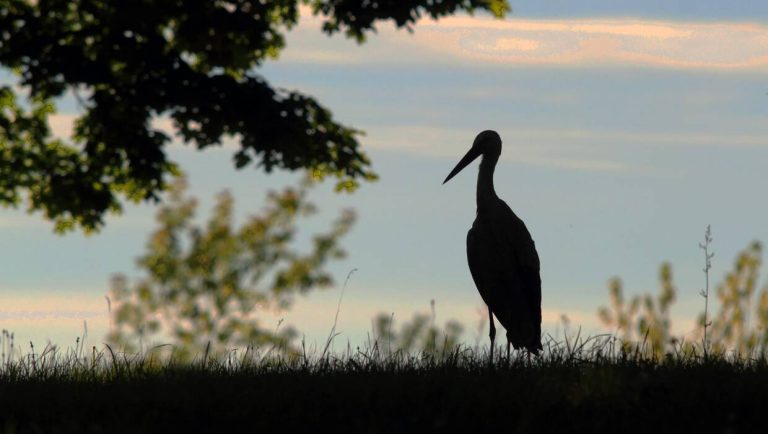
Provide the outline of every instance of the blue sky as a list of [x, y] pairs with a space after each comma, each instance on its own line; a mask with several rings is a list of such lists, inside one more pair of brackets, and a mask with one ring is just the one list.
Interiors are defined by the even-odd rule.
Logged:
[[[676, 331], [687, 333], [703, 302], [697, 295], [703, 283], [701, 252], [696, 247], [709, 223], [715, 237], [713, 280], [719, 282], [738, 252], [752, 240], [768, 240], [765, 163], [768, 159], [768, 22], [768, 6], [754, 2], [513, 1], [514, 14], [504, 21], [466, 17], [420, 22], [413, 35], [382, 25], [366, 45], [320, 35], [317, 21], [307, 16], [289, 36], [285, 53], [260, 71], [275, 85], [309, 92], [331, 109], [338, 120], [366, 131], [362, 141], [382, 179], [352, 195], [337, 195], [322, 185], [311, 196], [324, 212], [305, 226], [308, 234], [323, 227], [343, 206], [356, 209], [360, 219], [344, 244], [351, 255], [331, 268], [340, 284], [351, 268], [358, 268], [347, 289], [340, 316], [341, 339], [364, 340], [376, 312], [394, 313], [396, 320], [406, 320], [416, 311], [428, 312], [430, 299], [436, 300], [438, 322], [457, 317], [473, 330], [481, 303], [470, 277], [464, 251], [465, 234], [474, 218], [475, 165], [443, 186], [442, 181], [482, 129], [497, 129], [505, 143], [496, 176], [496, 191], [528, 225], [542, 258], [544, 329], [554, 333], [561, 312], [592, 333], [600, 330], [594, 311], [607, 301], [606, 280], [621, 275], [629, 292], [656, 292], [658, 265], [671, 260], [679, 293], [673, 312]], [[0, 209], [0, 328], [15, 330], [18, 339], [72, 343], [88, 321], [90, 341], [98, 343], [108, 326], [104, 297], [111, 272], [140, 275], [133, 265], [153, 227], [153, 206], [130, 206], [98, 236], [55, 236], [41, 216]], [[201, 153], [175, 145], [169, 153], [189, 174], [193, 194], [200, 198], [204, 216], [216, 191], [231, 189], [241, 216], [259, 210], [266, 190], [291, 183], [297, 176], [284, 173], [268, 175], [252, 169], [233, 171], [229, 146]], [[292, 311], [266, 317], [266, 324], [284, 318], [313, 340], [324, 338], [331, 326], [340, 287], [299, 299]], [[64, 136], [77, 108], [65, 99], [52, 127]]]

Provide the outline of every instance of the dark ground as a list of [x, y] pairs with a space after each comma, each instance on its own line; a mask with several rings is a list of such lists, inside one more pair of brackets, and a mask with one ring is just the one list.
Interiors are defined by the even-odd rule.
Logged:
[[615, 363], [599, 366], [562, 366], [497, 368], [479, 367], [439, 367], [428, 369], [344, 369], [312, 370], [292, 369], [279, 372], [252, 372], [228, 373], [173, 369], [150, 374], [136, 374], [129, 379], [31, 380], [0, 380], [0, 429], [7, 433], [37, 432], [52, 433], [191, 432], [245, 432], [380, 433], [423, 432], [600, 432], [768, 432], [768, 368], [725, 363], [704, 365]]

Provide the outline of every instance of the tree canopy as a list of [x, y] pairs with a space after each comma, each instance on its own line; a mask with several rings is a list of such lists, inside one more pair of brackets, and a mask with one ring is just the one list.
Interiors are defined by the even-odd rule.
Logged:
[[[485, 10], [500, 18], [510, 9], [506, 0], [277, 0], [271, 1], [247, 0], [215, 1], [148, 0], [122, 1], [90, 0], [0, 0], [0, 64], [14, 72], [17, 83], [0, 87], [0, 204], [17, 206], [27, 198], [29, 211], [41, 211], [56, 222], [58, 231], [79, 226], [90, 231], [102, 226], [105, 212], [121, 210], [120, 197], [136, 201], [157, 200], [177, 169], [164, 150], [172, 138], [151, 124], [158, 117], [168, 117], [183, 141], [200, 149], [221, 144], [223, 137], [235, 137], [240, 145], [233, 158], [237, 169], [254, 163], [267, 171], [277, 168], [310, 170], [315, 177], [336, 176], [339, 189], [353, 190], [360, 180], [376, 178], [369, 160], [359, 147], [360, 131], [336, 121], [329, 110], [312, 97], [295, 90], [273, 88], [257, 71], [266, 60], [276, 58], [285, 44], [285, 33], [298, 23], [300, 3], [322, 18], [325, 34], [341, 33], [362, 43], [380, 21], [393, 20], [397, 27], [409, 29], [425, 14], [435, 19], [461, 11]], [[81, 115], [76, 119], [73, 135], [66, 141], [52, 137], [48, 118], [56, 113], [55, 100], [70, 93], [77, 99]]]

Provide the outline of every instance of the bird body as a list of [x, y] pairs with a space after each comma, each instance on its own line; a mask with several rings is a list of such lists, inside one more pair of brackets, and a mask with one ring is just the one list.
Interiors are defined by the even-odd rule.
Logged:
[[496, 193], [493, 184], [493, 173], [501, 151], [501, 140], [496, 132], [488, 130], [479, 134], [470, 150], [446, 179], [445, 183], [478, 156], [482, 155], [477, 186], [477, 216], [467, 235], [467, 256], [471, 274], [481, 296], [489, 310], [491, 349], [492, 356], [495, 336], [494, 315], [507, 331], [508, 353], [510, 344], [517, 348], [524, 348], [533, 354], [541, 350], [541, 294], [540, 263], [533, 239], [524, 223]]

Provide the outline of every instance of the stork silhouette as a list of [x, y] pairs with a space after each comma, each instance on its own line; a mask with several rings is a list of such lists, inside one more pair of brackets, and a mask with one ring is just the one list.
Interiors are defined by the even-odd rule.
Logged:
[[534, 354], [541, 350], [541, 294], [540, 263], [534, 242], [524, 223], [496, 193], [493, 184], [493, 174], [501, 152], [501, 138], [495, 131], [487, 130], [477, 135], [471, 148], [446, 178], [443, 185], [479, 156], [482, 156], [477, 183], [477, 214], [473, 224], [467, 235], [467, 256], [471, 274], [483, 300], [488, 307], [490, 326], [489, 335], [491, 343], [490, 358], [492, 362], [496, 331], [494, 321], [494, 315], [507, 331], [507, 358], [510, 353], [510, 343], [515, 349], [522, 348]]

